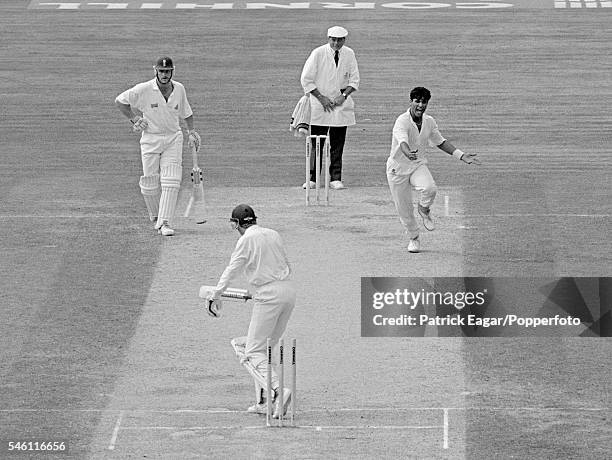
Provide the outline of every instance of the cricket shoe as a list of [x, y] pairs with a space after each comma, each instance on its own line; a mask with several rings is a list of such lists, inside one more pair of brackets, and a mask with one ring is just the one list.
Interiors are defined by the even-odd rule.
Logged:
[[[316, 182], [314, 181], [310, 181], [309, 183], [309, 187], [310, 189], [314, 189], [316, 186]], [[308, 184], [305, 182], [302, 186], [303, 189], [306, 189]]]
[[170, 226], [169, 226], [167, 221], [163, 221], [161, 226], [158, 229], [158, 233], [162, 235], [163, 236], [174, 236], [175, 232]]
[[344, 184], [340, 180], [330, 181], [330, 188], [331, 188], [335, 190], [341, 190], [346, 188]]
[[274, 420], [280, 418], [281, 412], [283, 417], [286, 415], [289, 405], [291, 401], [291, 393], [290, 389], [286, 388], [283, 389], [283, 393], [282, 398], [277, 394], [280, 388], [275, 391], [275, 401], [274, 399], [275, 407], [273, 416]]
[[257, 403], [247, 408], [247, 412], [249, 413], [260, 414], [265, 415], [267, 412], [267, 404], [264, 402], [260, 403]]
[[408, 247], [408, 251], [412, 253], [416, 253], [420, 252], [420, 243], [418, 235], [416, 238], [412, 238], [409, 240]]
[[418, 207], [418, 212], [421, 217], [423, 222], [423, 226], [429, 231], [431, 231], [435, 230], [435, 225], [432, 220], [431, 217], [430, 212], [430, 208], [424, 207], [419, 204]]

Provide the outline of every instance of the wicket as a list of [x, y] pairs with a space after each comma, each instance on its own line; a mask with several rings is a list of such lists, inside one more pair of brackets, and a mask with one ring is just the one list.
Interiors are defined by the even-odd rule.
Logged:
[[325, 191], [325, 204], [329, 206], [330, 167], [331, 161], [329, 136], [325, 135], [308, 135], [306, 139], [306, 206], [310, 205], [310, 174], [312, 158], [312, 145], [313, 139], [315, 144], [315, 192], [316, 204], [320, 204], [321, 172], [321, 153], [323, 153], [325, 160], [325, 183], [324, 187]]
[[[267, 400], [266, 425], [272, 427], [272, 383], [271, 379], [272, 375], [272, 350], [271, 339], [267, 337], [267, 346], [266, 350], [267, 360], [267, 392], [266, 396]], [[291, 346], [291, 375], [292, 373], [290, 392], [291, 390], [290, 415], [290, 420], [291, 426], [295, 426], [296, 396], [296, 379], [297, 375], [296, 362], [296, 339], [292, 339]], [[281, 427], [284, 425], [284, 420], [285, 416], [282, 405], [282, 399], [284, 395], [285, 373], [284, 340], [282, 337], [279, 341], [279, 388], [277, 397], [281, 398], [281, 406], [278, 421], [278, 426]]]

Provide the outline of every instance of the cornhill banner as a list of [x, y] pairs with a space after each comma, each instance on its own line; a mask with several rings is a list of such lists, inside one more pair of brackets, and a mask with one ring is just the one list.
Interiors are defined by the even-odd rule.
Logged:
[[361, 337], [589, 337], [612, 337], [612, 277], [519, 278], [463, 277], [440, 278], [376, 277], [361, 277]]

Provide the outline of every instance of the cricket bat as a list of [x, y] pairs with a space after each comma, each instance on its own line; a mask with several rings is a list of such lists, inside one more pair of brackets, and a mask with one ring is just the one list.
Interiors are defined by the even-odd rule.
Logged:
[[[191, 146], [193, 167], [191, 172], [192, 192], [187, 207], [184, 214], [184, 217], [189, 217], [192, 209], [196, 203], [204, 203], [203, 174], [202, 169], [198, 165], [197, 152], [195, 146]], [[203, 218], [195, 222], [198, 224], [202, 224], [207, 221]]]
[[[246, 301], [252, 299], [252, 295], [249, 291], [245, 289], [233, 288], [227, 288], [221, 295], [221, 297], [229, 299], [242, 300]], [[199, 291], [199, 297], [205, 299], [214, 290], [214, 286], [202, 285]]]

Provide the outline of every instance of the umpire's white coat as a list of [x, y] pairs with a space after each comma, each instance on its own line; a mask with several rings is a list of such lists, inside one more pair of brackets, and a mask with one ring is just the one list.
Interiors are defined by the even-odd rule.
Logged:
[[[351, 48], [344, 46], [340, 49], [338, 67], [334, 60], [334, 51], [328, 43], [314, 49], [306, 61], [301, 76], [301, 83], [306, 95], [316, 88], [326, 97], [333, 99], [341, 94], [341, 90], [349, 86], [358, 89], [360, 80], [358, 67], [354, 52]], [[321, 104], [316, 97], [310, 95], [311, 107], [311, 124], [322, 126], [350, 126], [355, 124], [354, 101], [350, 95], [341, 106], [337, 106], [330, 112], [325, 112]]]

